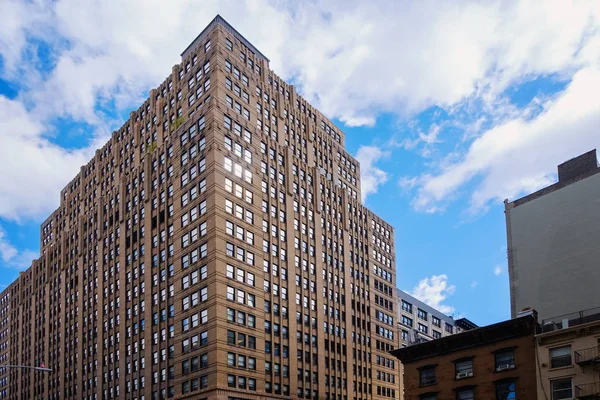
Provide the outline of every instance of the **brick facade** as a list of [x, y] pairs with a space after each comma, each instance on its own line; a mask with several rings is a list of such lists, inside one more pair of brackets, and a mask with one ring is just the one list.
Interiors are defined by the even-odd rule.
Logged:
[[15, 365], [46, 365], [52, 373], [15, 369], [0, 369], [0, 395], [10, 399], [241, 399], [288, 398], [352, 400], [395, 398], [397, 387], [397, 365], [387, 352], [397, 346], [394, 306], [396, 302], [393, 228], [360, 203], [360, 164], [344, 150], [344, 133], [269, 69], [269, 60], [218, 15], [187, 49], [169, 77], [144, 102], [60, 194], [61, 205], [41, 226], [41, 257], [0, 295], [0, 336], [0, 357]]
[[[419, 400], [424, 398], [439, 400], [454, 400], [459, 398], [457, 392], [463, 389], [471, 388], [475, 399], [496, 399], [497, 384], [504, 382], [515, 382], [516, 399], [536, 399], [536, 373], [534, 336], [536, 325], [531, 317], [523, 317], [487, 327], [480, 328], [394, 351], [392, 353], [402, 361], [404, 368], [404, 400]], [[457, 362], [469, 360], [473, 363], [469, 373], [464, 373], [463, 377], [458, 377]], [[497, 369], [496, 357], [500, 363], [505, 350], [513, 352], [514, 363], [500, 364]], [[432, 379], [422, 382], [422, 372], [429, 367], [435, 371]]]

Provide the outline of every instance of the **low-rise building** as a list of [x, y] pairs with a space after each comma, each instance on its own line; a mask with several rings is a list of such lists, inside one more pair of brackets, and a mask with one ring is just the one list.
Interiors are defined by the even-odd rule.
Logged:
[[559, 399], [600, 399], [600, 308], [595, 308], [566, 315], [547, 319], [542, 321], [542, 332], [536, 335], [538, 372], [538, 399], [550, 400]]
[[398, 327], [399, 347], [405, 347], [409, 345], [440, 338], [467, 330], [467, 327], [478, 327], [474, 324], [465, 318], [455, 320], [421, 301], [404, 291], [397, 289], [398, 305], [397, 309], [398, 321]]
[[[398, 305], [397, 309], [398, 319], [398, 333], [399, 347], [404, 347], [436, 339], [478, 327], [473, 323], [465, 318], [455, 320], [451, 317], [428, 305], [407, 293], [397, 288]], [[403, 365], [399, 361], [398, 368], [400, 400], [403, 400]]]
[[441, 400], [456, 399], [460, 400], [487, 399], [507, 400], [512, 399], [536, 399], [536, 362], [534, 337], [538, 328], [537, 319], [535, 311], [529, 311], [514, 319], [425, 342], [394, 350], [390, 353], [400, 360], [404, 367], [403, 385], [404, 389], [404, 400]]

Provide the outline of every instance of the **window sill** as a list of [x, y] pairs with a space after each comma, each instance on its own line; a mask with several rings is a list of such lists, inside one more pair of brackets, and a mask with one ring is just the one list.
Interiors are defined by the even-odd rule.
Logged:
[[498, 371], [499, 370], [494, 370], [494, 373], [502, 373], [506, 372], [513, 371], [517, 370], [518, 368], [519, 367], [515, 366], [511, 368], [505, 369]]
[[573, 368], [576, 365], [572, 364], [570, 365], [564, 366], [551, 368], [550, 366], [548, 369], [548, 371], [556, 371]]
[[458, 378], [455, 378], [455, 381], [461, 381], [473, 378], [475, 376], [473, 375], [470, 376]]

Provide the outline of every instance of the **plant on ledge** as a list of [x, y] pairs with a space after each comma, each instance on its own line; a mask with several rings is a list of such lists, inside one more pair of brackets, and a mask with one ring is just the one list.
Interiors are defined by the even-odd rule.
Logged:
[[182, 116], [180, 116], [176, 118], [173, 123], [173, 130], [175, 130], [185, 122], [185, 118]]

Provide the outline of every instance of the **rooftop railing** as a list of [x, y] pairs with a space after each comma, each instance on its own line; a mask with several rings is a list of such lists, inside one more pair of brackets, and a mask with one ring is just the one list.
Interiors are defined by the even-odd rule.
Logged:
[[596, 321], [600, 321], [600, 306], [595, 308], [589, 309], [550, 318], [542, 320], [542, 332], [550, 332]]

